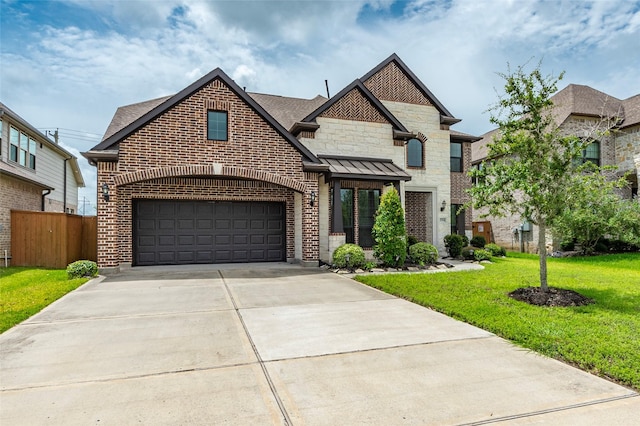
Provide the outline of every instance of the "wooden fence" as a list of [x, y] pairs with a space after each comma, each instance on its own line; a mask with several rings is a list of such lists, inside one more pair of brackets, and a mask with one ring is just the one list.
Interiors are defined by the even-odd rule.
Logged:
[[61, 213], [26, 211], [11, 211], [11, 266], [35, 266], [55, 268], [65, 268], [68, 264], [78, 260], [97, 260], [97, 218], [93, 216], [83, 216]]

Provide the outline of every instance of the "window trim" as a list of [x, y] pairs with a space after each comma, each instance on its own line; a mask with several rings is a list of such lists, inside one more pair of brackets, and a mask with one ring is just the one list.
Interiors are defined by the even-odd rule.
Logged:
[[[206, 136], [207, 140], [214, 141], [229, 141], [229, 112], [224, 110], [208, 109], [206, 116]], [[212, 138], [210, 130], [210, 113], [224, 114], [225, 120], [225, 139], [217, 138]], [[220, 130], [215, 129], [216, 133]]]

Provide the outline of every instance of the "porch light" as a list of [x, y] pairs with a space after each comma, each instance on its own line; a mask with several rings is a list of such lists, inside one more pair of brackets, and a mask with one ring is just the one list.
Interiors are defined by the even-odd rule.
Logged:
[[445, 210], [447, 202], [446, 204], [446, 200], [443, 200], [441, 206], [440, 211], [443, 212]]
[[316, 192], [314, 191], [312, 191], [310, 195], [310, 206], [312, 206], [313, 208], [316, 198]]
[[107, 183], [106, 182], [102, 184], [101, 188], [104, 201], [108, 202], [110, 197], [109, 192], [109, 187]]

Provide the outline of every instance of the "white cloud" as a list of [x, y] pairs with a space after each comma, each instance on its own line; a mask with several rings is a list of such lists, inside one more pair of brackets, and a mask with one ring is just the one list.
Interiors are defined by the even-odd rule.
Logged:
[[[479, 135], [489, 129], [488, 116], [483, 112], [497, 99], [494, 90], [503, 84], [495, 72], [505, 72], [507, 61], [516, 66], [534, 58], [534, 63], [542, 59], [545, 73], [567, 71], [564, 83], [588, 84], [622, 99], [640, 93], [640, 58], [637, 41], [640, 37], [640, 2], [621, 0], [581, 2], [568, 0], [555, 2], [532, 0], [424, 0], [394, 4], [391, 0], [359, 1], [223, 1], [177, 0], [153, 2], [105, 0], [89, 2], [78, 0], [65, 3], [93, 16], [102, 25], [87, 29], [81, 21], [30, 22], [30, 37], [20, 38], [20, 49], [10, 50], [6, 44], [1, 47], [0, 98], [36, 127], [61, 127], [102, 134], [118, 106], [175, 93], [218, 66], [248, 90], [305, 98], [325, 93], [325, 78], [333, 95], [395, 51], [453, 114], [464, 120], [455, 128]], [[3, 3], [2, 32], [8, 31], [8, 15], [28, 19], [31, 12], [16, 9], [14, 16], [4, 12], [18, 3]], [[79, 158], [86, 183], [95, 185], [95, 169]], [[79, 152], [93, 147], [91, 142], [72, 142]], [[87, 189], [95, 201], [95, 187]]]

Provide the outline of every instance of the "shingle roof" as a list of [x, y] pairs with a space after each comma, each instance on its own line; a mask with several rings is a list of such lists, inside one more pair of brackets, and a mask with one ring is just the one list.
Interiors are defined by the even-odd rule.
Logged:
[[[640, 123], [640, 94], [622, 101], [614, 97], [585, 85], [570, 84], [552, 96], [554, 107], [552, 112], [555, 123], [559, 126], [563, 123], [572, 115], [614, 118], [619, 119], [620, 129]], [[472, 145], [472, 161], [477, 162], [484, 159], [488, 156], [488, 145], [498, 133], [498, 129], [494, 129], [482, 135], [482, 140]]]
[[624, 120], [622, 124], [621, 123], [621, 128], [630, 127], [628, 126], [636, 125], [640, 123], [640, 94], [639, 94], [622, 101], [622, 103], [624, 110]]
[[329, 166], [329, 172], [332, 178], [363, 179], [370, 180], [397, 181], [401, 180], [406, 181], [411, 180], [411, 176], [401, 168], [397, 166], [389, 159], [370, 158], [360, 157], [330, 156], [323, 155], [318, 157], [322, 163]]
[[250, 92], [249, 95], [257, 102], [274, 118], [285, 128], [289, 131], [295, 123], [300, 121], [309, 114], [327, 101], [327, 98], [319, 95], [314, 98], [310, 99], [297, 98]]
[[119, 107], [116, 112], [103, 137], [103, 141], [124, 128], [125, 127], [173, 96], [173, 95], [155, 99], [129, 105]]
[[468, 141], [473, 142], [477, 141], [482, 139], [482, 137], [475, 136], [462, 132], [456, 130], [450, 129], [450, 137], [451, 139]]
[[621, 100], [585, 85], [570, 84], [550, 98], [554, 103], [553, 116], [557, 125], [561, 125], [570, 115], [581, 115], [599, 117], [624, 117], [624, 111]]

